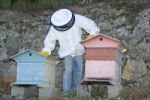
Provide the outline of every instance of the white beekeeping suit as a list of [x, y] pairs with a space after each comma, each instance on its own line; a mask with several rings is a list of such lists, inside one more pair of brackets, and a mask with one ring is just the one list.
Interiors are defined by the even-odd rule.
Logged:
[[81, 38], [82, 33], [82, 29], [86, 31], [86, 32], [91, 34], [92, 35], [98, 35], [100, 31], [100, 30], [97, 26], [92, 20], [85, 17], [77, 14], [73, 14], [72, 11], [71, 11], [67, 9], [62, 9], [57, 11], [51, 16], [51, 23], [52, 25], [44, 41], [44, 49], [43, 47], [42, 51], [48, 51], [50, 54], [52, 50], [53, 50], [55, 46], [56, 40], [58, 40], [60, 45], [60, 48], [58, 52], [60, 57], [62, 58], [69, 55], [74, 56], [81, 55], [85, 52], [84, 48], [80, 43], [82, 39]]

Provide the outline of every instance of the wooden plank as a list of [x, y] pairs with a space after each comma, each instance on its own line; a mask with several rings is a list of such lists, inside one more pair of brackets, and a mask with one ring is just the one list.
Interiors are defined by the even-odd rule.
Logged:
[[86, 49], [85, 59], [88, 60], [115, 60], [116, 58], [116, 49], [114, 48], [90, 48]]

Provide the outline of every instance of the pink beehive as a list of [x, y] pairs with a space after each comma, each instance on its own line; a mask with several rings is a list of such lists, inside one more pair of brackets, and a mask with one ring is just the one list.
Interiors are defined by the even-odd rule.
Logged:
[[83, 44], [85, 48], [86, 52], [84, 58], [85, 56], [85, 64], [84, 77], [83, 82], [98, 82], [102, 83], [115, 84], [113, 85], [120, 83], [121, 71], [121, 61], [122, 59], [121, 52], [117, 49], [120, 44], [121, 43], [117, 40], [108, 36], [104, 35], [100, 35], [93, 37], [93, 38], [82, 41], [81, 44]]

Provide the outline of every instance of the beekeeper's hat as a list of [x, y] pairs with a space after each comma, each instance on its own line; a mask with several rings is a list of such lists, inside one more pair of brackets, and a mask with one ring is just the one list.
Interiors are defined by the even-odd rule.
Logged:
[[61, 31], [65, 31], [71, 28], [73, 25], [75, 21], [75, 16], [71, 10], [67, 9], [60, 9], [58, 10], [52, 14], [51, 19], [50, 17], [50, 22], [51, 24], [56, 30]]

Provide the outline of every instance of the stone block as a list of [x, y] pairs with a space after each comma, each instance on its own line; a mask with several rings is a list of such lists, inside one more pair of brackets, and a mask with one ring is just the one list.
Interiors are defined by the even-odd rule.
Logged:
[[115, 97], [119, 95], [122, 89], [122, 85], [117, 85], [113, 86], [108, 86], [108, 98], [111, 98]]
[[50, 98], [55, 96], [58, 95], [58, 90], [59, 89], [55, 88], [56, 87], [52, 85], [48, 87], [39, 87], [39, 100], [49, 100]]
[[11, 96], [16, 98], [21, 99], [31, 97], [34, 95], [33, 90], [33, 89], [29, 87], [17, 86], [12, 86], [11, 92]]

